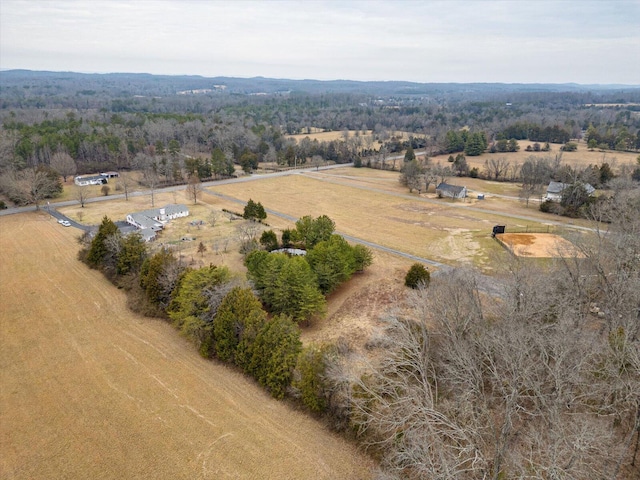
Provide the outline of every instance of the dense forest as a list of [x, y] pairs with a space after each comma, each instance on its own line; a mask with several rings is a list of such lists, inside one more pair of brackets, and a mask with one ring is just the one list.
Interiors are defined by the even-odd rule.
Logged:
[[[244, 153], [258, 161], [288, 162], [294, 157], [303, 163], [317, 154], [328, 161], [351, 162], [355, 156], [380, 149], [380, 144], [356, 137], [347, 142], [295, 142], [286, 138], [287, 134], [304, 133], [313, 128], [331, 131], [373, 131], [377, 140], [387, 145], [390, 153], [407, 147], [390, 138], [393, 132], [404, 131], [419, 139], [413, 146], [428, 146], [431, 152], [454, 151], [447, 144], [447, 133], [465, 127], [472, 132], [483, 132], [488, 143], [505, 138], [558, 142], [579, 138], [587, 132], [597, 144], [625, 150], [639, 150], [640, 88], [581, 87], [576, 85], [428, 84], [407, 84], [396, 82], [326, 82], [161, 76], [116, 74], [110, 75], [10, 71], [1, 73], [0, 112], [0, 170], [50, 165], [53, 156], [60, 152], [70, 155], [77, 165], [79, 173], [135, 167], [135, 155], [168, 156], [184, 170], [183, 157], [176, 155], [210, 155], [214, 148], [219, 147], [229, 160], [238, 163]], [[601, 108], [601, 104], [616, 104], [610, 108]]]

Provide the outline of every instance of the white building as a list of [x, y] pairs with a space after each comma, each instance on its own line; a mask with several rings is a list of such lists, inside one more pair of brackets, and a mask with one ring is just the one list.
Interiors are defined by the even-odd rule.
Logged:
[[90, 176], [84, 176], [86, 177], [76, 176], [74, 179], [74, 183], [79, 186], [99, 185], [103, 185], [108, 183], [107, 177], [101, 174], [102, 175]]
[[170, 204], [161, 208], [153, 209], [127, 214], [126, 221], [140, 230], [146, 241], [154, 240], [156, 235], [151, 235], [151, 232], [157, 232], [163, 229], [165, 224], [169, 221], [177, 218], [189, 216], [189, 210], [185, 205], [179, 204]]

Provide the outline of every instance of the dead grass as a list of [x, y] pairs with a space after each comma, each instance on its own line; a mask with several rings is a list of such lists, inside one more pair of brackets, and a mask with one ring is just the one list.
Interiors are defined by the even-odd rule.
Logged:
[[255, 479], [361, 479], [370, 478], [371, 461], [357, 452], [354, 447], [326, 430], [306, 415], [268, 397], [263, 390], [237, 372], [203, 358], [166, 323], [134, 315], [127, 309], [124, 294], [109, 284], [99, 272], [89, 270], [76, 259], [75, 229], [62, 228], [49, 216], [35, 213], [0, 217], [0, 248], [4, 255], [0, 267], [0, 296], [3, 300], [0, 315], [0, 425], [0, 478], [23, 479], [78, 478]]
[[[562, 163], [575, 168], [582, 168], [592, 165], [600, 165], [605, 162], [609, 164], [615, 172], [619, 171], [620, 166], [625, 164], [632, 165], [636, 162], [637, 153], [629, 152], [608, 151], [602, 152], [597, 149], [593, 151], [589, 151], [586, 144], [582, 141], [578, 142], [578, 150], [574, 152], [560, 152], [561, 144], [551, 144], [551, 151], [547, 152], [529, 152], [525, 151], [526, 146], [535, 143], [525, 140], [518, 141], [520, 148], [519, 152], [509, 153], [485, 153], [479, 156], [466, 158], [470, 168], [477, 167], [481, 173], [484, 169], [484, 164], [486, 160], [493, 158], [504, 158], [513, 164], [517, 163], [521, 165], [531, 156], [539, 158], [544, 158], [549, 157], [553, 159], [557, 155], [562, 154]], [[432, 157], [435, 162], [447, 163], [448, 154]]]
[[[290, 138], [295, 140], [298, 142], [307, 136], [311, 141], [316, 140], [320, 142], [327, 142], [344, 139], [344, 131], [316, 131], [317, 129], [312, 129], [312, 133], [308, 133], [292, 135], [287, 135], [286, 138]], [[390, 136], [400, 137], [403, 140], [408, 140], [409, 136], [414, 134], [409, 132], [396, 131], [390, 132]], [[363, 140], [373, 136], [373, 131], [369, 130], [365, 132], [359, 131], [357, 132]], [[350, 130], [348, 133], [348, 138], [353, 138], [357, 135], [355, 130]], [[375, 145], [377, 149], [380, 144]]]

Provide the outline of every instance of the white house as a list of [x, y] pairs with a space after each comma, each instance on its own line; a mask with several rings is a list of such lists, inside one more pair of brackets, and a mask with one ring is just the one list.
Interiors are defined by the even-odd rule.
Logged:
[[108, 183], [107, 177], [101, 174], [102, 175], [90, 176], [84, 176], [86, 177], [76, 176], [74, 179], [74, 183], [79, 186], [98, 185], [103, 185]]
[[[562, 198], [563, 191], [568, 187], [572, 185], [566, 183], [551, 181], [547, 188], [546, 194], [543, 200], [548, 201], [560, 202]], [[588, 195], [591, 196], [595, 193], [595, 188], [588, 183], [583, 184], [583, 185]]]
[[437, 195], [441, 197], [458, 198], [466, 198], [467, 194], [467, 189], [463, 186], [458, 186], [452, 185], [442, 182], [436, 187], [436, 191]]
[[170, 204], [160, 208], [147, 210], [140, 212], [135, 212], [127, 215], [126, 222], [132, 225], [139, 229], [146, 241], [155, 240], [155, 232], [161, 231], [167, 222], [176, 218], [185, 217], [189, 215], [189, 210], [185, 205], [179, 204]]

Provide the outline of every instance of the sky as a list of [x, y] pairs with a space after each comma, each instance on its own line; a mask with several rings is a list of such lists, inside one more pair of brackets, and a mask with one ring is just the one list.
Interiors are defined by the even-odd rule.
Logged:
[[491, 1], [379, 0], [357, 1], [307, 0], [287, 1], [265, 0], [0, 0], [0, 69], [25, 69], [95, 73], [126, 72], [161, 74], [331, 80], [394, 80], [424, 82], [576, 83], [585, 84], [640, 84], [640, 0], [509, 0]]

